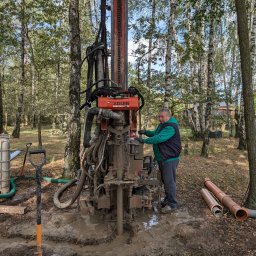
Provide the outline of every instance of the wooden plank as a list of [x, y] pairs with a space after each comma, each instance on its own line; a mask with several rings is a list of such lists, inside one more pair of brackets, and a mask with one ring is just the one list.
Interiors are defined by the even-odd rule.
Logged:
[[27, 207], [15, 206], [0, 205], [0, 214], [25, 214], [27, 211]]

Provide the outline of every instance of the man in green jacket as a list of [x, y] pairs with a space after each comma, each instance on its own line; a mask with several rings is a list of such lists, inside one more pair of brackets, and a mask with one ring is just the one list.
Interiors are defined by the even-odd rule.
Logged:
[[150, 138], [145, 139], [141, 138], [136, 138], [137, 141], [148, 144], [153, 144], [153, 148], [155, 159], [158, 163], [162, 181], [164, 185], [165, 191], [165, 198], [162, 202], [162, 213], [167, 213], [176, 209], [177, 205], [176, 194], [176, 170], [179, 163], [179, 158], [181, 150], [181, 142], [178, 124], [177, 120], [173, 117], [171, 115], [168, 109], [162, 109], [159, 113], [159, 121], [160, 123], [155, 130], [143, 130], [139, 131], [139, 134], [143, 134]]

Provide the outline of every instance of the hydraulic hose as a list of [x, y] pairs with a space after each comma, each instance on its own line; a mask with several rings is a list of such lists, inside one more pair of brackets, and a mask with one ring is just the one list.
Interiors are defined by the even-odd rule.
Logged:
[[98, 171], [102, 165], [104, 158], [104, 153], [107, 140], [107, 136], [105, 136], [102, 140], [102, 141], [99, 147], [98, 158], [97, 164], [94, 171], [94, 193], [96, 192], [97, 184], [97, 177]]
[[69, 207], [72, 203], [73, 197], [67, 201], [65, 202], [60, 202], [60, 198], [65, 190], [69, 188], [70, 187], [71, 187], [77, 182], [77, 178], [72, 179], [71, 181], [67, 183], [63, 186], [54, 194], [53, 201], [56, 207], [61, 208], [59, 209], [63, 209]]
[[[91, 147], [86, 150], [85, 151], [82, 157], [82, 162], [81, 167], [82, 165], [82, 171], [81, 175], [79, 179], [76, 178], [72, 180], [68, 183], [61, 187], [54, 195], [53, 201], [56, 207], [62, 209], [66, 208], [72, 205], [76, 200], [80, 194], [83, 188], [86, 178], [88, 175], [88, 174], [84, 166], [84, 162], [87, 155], [87, 154], [91, 153], [95, 146], [95, 144], [94, 143]], [[74, 193], [71, 198], [64, 202], [61, 202], [60, 199], [65, 190], [73, 186], [77, 181], [78, 183]]]
[[[85, 148], [91, 147], [90, 146], [91, 134], [91, 130], [93, 122], [94, 117], [95, 115], [99, 115], [107, 119], [120, 119], [120, 115], [116, 113], [113, 111], [106, 109], [100, 109], [96, 107], [95, 107], [88, 110], [86, 120], [84, 131], [84, 137], [83, 144]], [[99, 134], [99, 127], [95, 127], [97, 128], [97, 134]]]
[[[72, 205], [76, 200], [80, 194], [84, 185], [84, 183], [86, 179], [87, 174], [85, 170], [82, 170], [81, 176], [79, 180], [76, 178], [72, 180], [68, 183], [61, 187], [54, 195], [53, 201], [56, 207], [63, 209], [68, 207]], [[73, 186], [78, 180], [78, 183], [76, 189], [74, 193], [70, 199], [62, 203], [61, 201], [60, 203], [60, 198], [65, 190], [68, 188]]]
[[86, 119], [84, 131], [84, 135], [83, 144], [85, 148], [88, 148], [90, 146], [91, 134], [91, 130], [93, 122], [94, 116], [99, 114], [99, 109], [95, 107], [88, 110]]
[[[62, 209], [66, 208], [70, 206], [76, 201], [82, 190], [87, 177], [92, 180], [93, 180], [94, 188], [98, 187], [97, 186], [98, 172], [103, 169], [102, 165], [104, 161], [104, 156], [107, 139], [108, 138], [107, 134], [101, 134], [97, 141], [93, 143], [90, 147], [85, 150], [81, 158], [81, 162], [82, 170], [81, 175], [79, 179], [74, 179], [62, 187], [55, 193], [53, 201], [54, 201], [55, 206], [61, 209]], [[78, 183], [74, 193], [71, 198], [63, 202], [60, 201], [61, 197], [66, 189], [67, 189], [75, 184], [77, 181]], [[88, 166], [94, 166], [93, 175], [93, 177], [89, 176], [89, 175], [86, 168]]]

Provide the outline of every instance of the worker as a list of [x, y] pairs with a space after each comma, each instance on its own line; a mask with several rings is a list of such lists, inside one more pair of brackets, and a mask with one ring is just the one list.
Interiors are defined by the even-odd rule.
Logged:
[[160, 109], [158, 118], [160, 123], [155, 130], [140, 130], [139, 133], [141, 135], [145, 135], [150, 138], [143, 139], [141, 136], [134, 138], [141, 143], [149, 144], [153, 144], [155, 159], [158, 163], [162, 181], [164, 185], [165, 193], [165, 197], [161, 204], [162, 207], [161, 210], [162, 213], [168, 213], [173, 211], [177, 208], [176, 189], [176, 170], [179, 163], [179, 158], [181, 150], [181, 142], [178, 124], [177, 120], [173, 117], [168, 109]]

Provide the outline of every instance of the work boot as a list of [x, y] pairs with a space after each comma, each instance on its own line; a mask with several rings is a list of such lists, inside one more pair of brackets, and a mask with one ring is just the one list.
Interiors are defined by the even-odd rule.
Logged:
[[165, 199], [161, 200], [161, 207], [165, 207], [167, 204], [167, 198], [163, 198]]
[[172, 208], [168, 205], [167, 205], [161, 209], [161, 213], [165, 214], [170, 213], [175, 211], [175, 208]]

